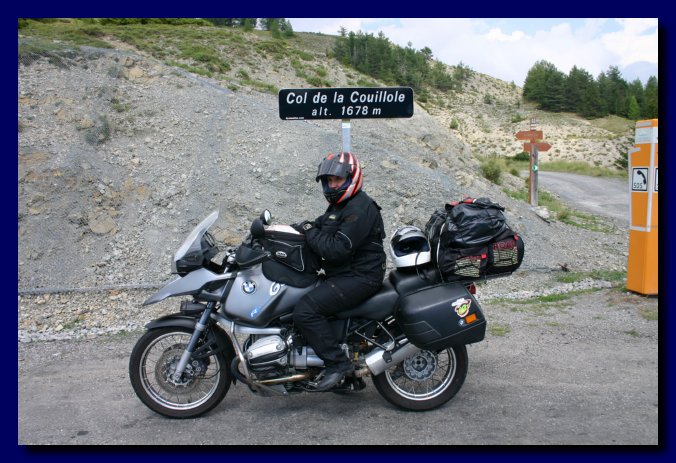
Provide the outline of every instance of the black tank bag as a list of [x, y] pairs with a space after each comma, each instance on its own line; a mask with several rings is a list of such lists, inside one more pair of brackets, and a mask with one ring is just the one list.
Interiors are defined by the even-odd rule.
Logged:
[[265, 250], [270, 251], [272, 259], [289, 267], [299, 272], [316, 273], [320, 265], [319, 257], [311, 250], [305, 239], [305, 235], [275, 231], [265, 231], [265, 237], [258, 239]]

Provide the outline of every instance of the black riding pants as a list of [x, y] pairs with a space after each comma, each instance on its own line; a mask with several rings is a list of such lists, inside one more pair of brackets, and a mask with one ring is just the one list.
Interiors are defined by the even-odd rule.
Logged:
[[297, 303], [294, 312], [294, 322], [317, 355], [324, 361], [326, 366], [336, 365], [348, 360], [339, 346], [336, 336], [331, 328], [328, 318], [333, 315], [353, 308], [377, 292], [381, 288], [381, 283], [375, 283], [359, 277], [336, 277], [330, 278], [307, 294]]

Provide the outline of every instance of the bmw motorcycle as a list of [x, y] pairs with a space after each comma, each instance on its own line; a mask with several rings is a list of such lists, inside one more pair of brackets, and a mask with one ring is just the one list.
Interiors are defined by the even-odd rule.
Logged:
[[[174, 255], [171, 272], [179, 275], [143, 302], [144, 307], [172, 297], [181, 297], [180, 310], [152, 321], [146, 325], [147, 330], [133, 347], [129, 363], [129, 375], [134, 391], [143, 403], [158, 414], [173, 418], [188, 418], [200, 416], [216, 407], [225, 397], [230, 387], [240, 382], [256, 394], [286, 396], [299, 393], [314, 393], [324, 373], [324, 364], [293, 324], [293, 308], [302, 296], [323, 282], [320, 272], [310, 266], [311, 257], [301, 234], [288, 225], [272, 225], [270, 212], [266, 211], [253, 221], [249, 233], [240, 246], [230, 247], [217, 243], [209, 229], [218, 219], [218, 210], [212, 213], [194, 228]], [[474, 296], [475, 288], [472, 281], [444, 282], [433, 265], [391, 270], [380, 291], [357, 307], [336, 315], [331, 322], [342, 348], [355, 367], [330, 392], [349, 393], [363, 389], [366, 385], [364, 378], [370, 376], [378, 392], [390, 403], [402, 409], [419, 411], [435, 409], [452, 399], [462, 387], [468, 370], [467, 344], [484, 339], [486, 320]]]

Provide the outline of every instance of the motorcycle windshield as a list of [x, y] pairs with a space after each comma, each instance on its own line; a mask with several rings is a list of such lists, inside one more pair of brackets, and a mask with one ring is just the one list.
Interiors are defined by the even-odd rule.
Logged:
[[199, 252], [201, 249], [201, 238], [211, 226], [218, 219], [218, 211], [214, 211], [195, 227], [185, 240], [174, 256], [174, 262], [181, 260], [184, 257], [192, 252]]

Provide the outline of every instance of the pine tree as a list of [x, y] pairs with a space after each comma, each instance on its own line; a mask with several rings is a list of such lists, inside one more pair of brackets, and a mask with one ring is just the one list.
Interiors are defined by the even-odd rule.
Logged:
[[632, 95], [629, 97], [627, 118], [634, 121], [639, 120], [641, 116], [640, 108], [638, 103], [636, 97]]
[[659, 117], [658, 112], [658, 81], [656, 77], [652, 76], [647, 81], [644, 93], [645, 97], [645, 105], [641, 110], [642, 118], [647, 119], [653, 119]]

